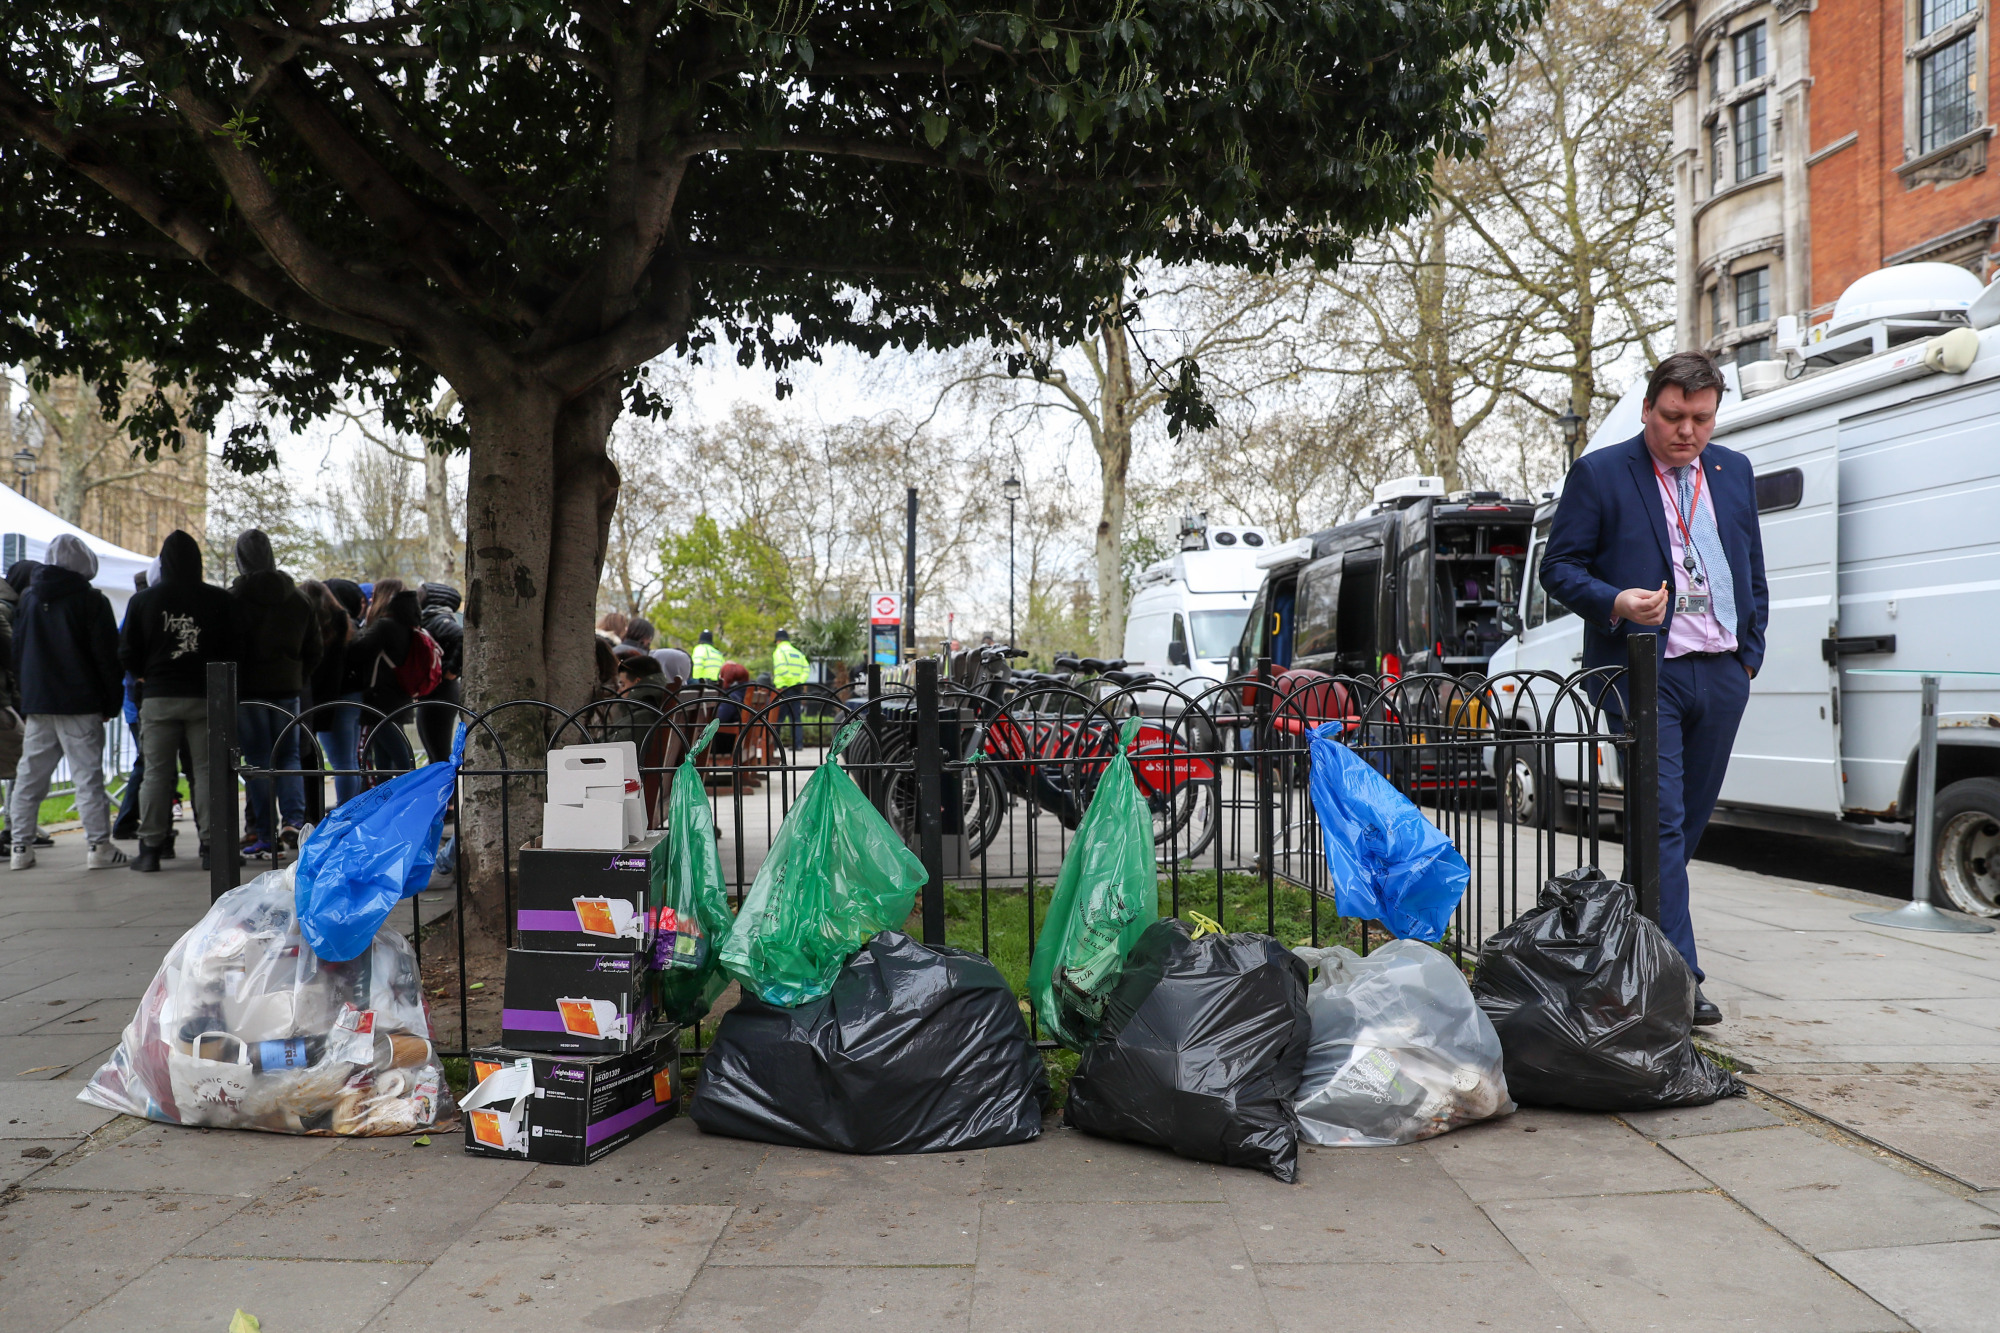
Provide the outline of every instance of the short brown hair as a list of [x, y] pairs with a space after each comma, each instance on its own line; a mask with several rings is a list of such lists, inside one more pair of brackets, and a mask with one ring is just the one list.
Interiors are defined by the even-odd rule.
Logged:
[[1663, 359], [1655, 368], [1649, 380], [1645, 394], [1645, 402], [1649, 407], [1656, 402], [1659, 394], [1668, 385], [1678, 386], [1686, 397], [1710, 388], [1718, 392], [1718, 402], [1726, 385], [1723, 376], [1712, 356], [1705, 352], [1696, 350], [1677, 352]]

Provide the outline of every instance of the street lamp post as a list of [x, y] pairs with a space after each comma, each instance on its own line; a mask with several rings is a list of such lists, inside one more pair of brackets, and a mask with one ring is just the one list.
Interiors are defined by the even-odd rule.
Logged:
[[17, 475], [17, 490], [24, 496], [28, 495], [29, 481], [37, 469], [37, 455], [33, 449], [25, 445], [13, 454], [14, 469]]
[[1010, 647], [1015, 645], [1015, 524], [1016, 504], [1022, 497], [1024, 488], [1017, 476], [1010, 474], [1003, 484], [1002, 493], [1009, 506], [1009, 630], [1008, 643]]
[[1571, 408], [1559, 416], [1557, 421], [1562, 434], [1566, 458], [1566, 469], [1574, 463], [1584, 418]]

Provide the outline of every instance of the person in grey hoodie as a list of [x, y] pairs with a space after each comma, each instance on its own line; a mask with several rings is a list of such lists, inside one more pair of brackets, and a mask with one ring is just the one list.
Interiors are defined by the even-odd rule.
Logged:
[[[301, 692], [323, 653], [317, 611], [287, 573], [277, 569], [269, 537], [258, 529], [249, 529], [238, 537], [234, 554], [240, 574], [230, 589], [238, 610], [239, 681], [238, 736], [244, 762], [252, 768], [300, 769], [299, 729], [288, 722], [299, 714]], [[283, 821], [282, 833], [273, 823], [272, 778], [246, 781], [246, 857], [270, 857], [280, 846], [295, 851], [304, 817], [304, 779], [298, 775], [275, 778], [277, 802]]]
[[127, 859], [111, 840], [111, 814], [102, 771], [106, 721], [119, 716], [124, 688], [117, 660], [117, 626], [107, 597], [90, 584], [98, 569], [97, 557], [75, 536], [63, 533], [49, 543], [48, 562], [37, 571], [15, 610], [12, 650], [13, 671], [20, 683], [26, 729], [10, 801], [10, 868], [21, 871], [34, 865], [39, 808], [59, 760], [67, 759], [75, 788], [75, 803], [88, 839], [87, 867], [93, 869], [124, 865]]

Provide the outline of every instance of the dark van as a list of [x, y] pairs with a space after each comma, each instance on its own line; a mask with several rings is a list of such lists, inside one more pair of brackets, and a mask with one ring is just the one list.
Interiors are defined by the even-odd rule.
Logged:
[[1369, 515], [1273, 550], [1263, 584], [1232, 659], [1232, 674], [1250, 674], [1266, 655], [1279, 668], [1311, 669], [1337, 675], [1398, 677], [1417, 673], [1478, 674], [1512, 629], [1501, 620], [1514, 607], [1535, 513], [1533, 503], [1490, 492], [1459, 492], [1448, 496], [1393, 494], [1399, 483], [1386, 483]]

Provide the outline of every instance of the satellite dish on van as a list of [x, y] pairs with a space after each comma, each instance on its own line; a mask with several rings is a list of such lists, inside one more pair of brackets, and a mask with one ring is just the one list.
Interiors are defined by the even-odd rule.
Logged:
[[1826, 330], [1828, 336], [1882, 319], [1927, 320], [1962, 316], [1982, 294], [1982, 283], [1970, 272], [1953, 264], [1925, 262], [1899, 265], [1875, 271], [1856, 280], [1840, 296]]

